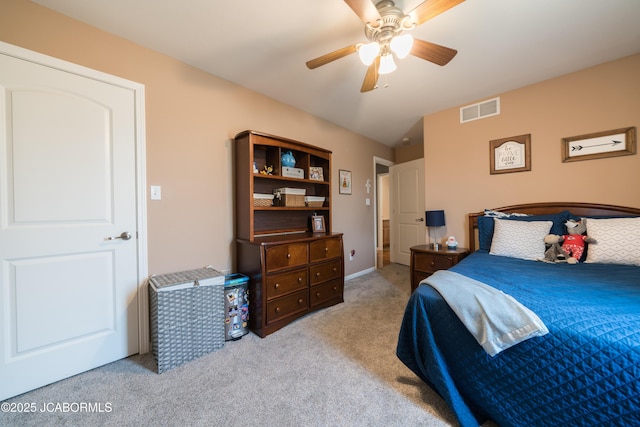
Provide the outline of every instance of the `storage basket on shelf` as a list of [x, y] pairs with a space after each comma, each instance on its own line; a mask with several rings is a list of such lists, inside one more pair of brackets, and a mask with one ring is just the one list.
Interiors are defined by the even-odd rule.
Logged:
[[275, 206], [298, 207], [305, 207], [305, 199], [306, 189], [302, 189], [285, 187], [283, 188], [279, 188], [274, 190], [274, 196], [275, 194], [274, 203]]
[[322, 207], [324, 204], [325, 197], [317, 196], [305, 196], [305, 200], [306, 206], [311, 207]]
[[253, 205], [257, 207], [267, 207], [272, 206], [273, 202], [274, 196], [273, 194], [266, 194], [254, 193], [253, 196]]
[[224, 297], [225, 275], [211, 267], [161, 275], [152, 275], [149, 279], [150, 323], [153, 356], [157, 364], [158, 374], [223, 347], [225, 340], [224, 311]]

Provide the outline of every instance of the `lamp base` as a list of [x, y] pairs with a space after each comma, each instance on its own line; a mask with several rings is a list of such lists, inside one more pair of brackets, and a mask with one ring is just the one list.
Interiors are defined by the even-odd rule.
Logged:
[[440, 249], [442, 245], [438, 243], [431, 243], [431, 245], [430, 245], [432, 249], [436, 250], [440, 250]]

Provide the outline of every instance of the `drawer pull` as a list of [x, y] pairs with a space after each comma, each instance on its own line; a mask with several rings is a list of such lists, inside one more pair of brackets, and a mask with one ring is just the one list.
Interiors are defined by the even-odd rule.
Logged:
[[298, 277], [298, 283], [302, 283], [302, 279], [303, 281], [302, 277]]
[[301, 297], [298, 301], [299, 306], [300, 305], [303, 304], [304, 301]]
[[317, 278], [321, 277], [320, 276], [320, 272], [317, 272], [316, 275]]
[[337, 286], [334, 286], [333, 289], [335, 291], [337, 291]]
[[289, 252], [287, 255], [287, 259], [290, 259], [291, 258], [291, 254]]
[[276, 313], [279, 313], [281, 311], [280, 307], [276, 307], [275, 310]]
[[337, 273], [337, 269], [335, 266], [333, 269], [334, 274], [336, 271]]
[[274, 288], [277, 289], [280, 287], [279, 283], [275, 283], [277, 284], [274, 284]]
[[319, 293], [321, 292], [317, 292], [316, 294], [316, 298], [317, 296], [319, 298], [321, 294]]
[[432, 261], [431, 264], [432, 267], [435, 266], [435, 261]]
[[325, 247], [325, 252], [328, 252], [329, 248], [328, 250], [328, 247]]

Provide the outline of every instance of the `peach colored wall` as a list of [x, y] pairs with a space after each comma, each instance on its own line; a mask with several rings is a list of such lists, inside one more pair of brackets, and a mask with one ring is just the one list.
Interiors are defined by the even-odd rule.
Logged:
[[334, 185], [334, 231], [344, 231], [345, 251], [356, 249], [356, 258], [346, 262], [345, 273], [349, 275], [375, 266], [373, 206], [365, 206], [366, 179], [374, 180], [373, 156], [392, 160], [392, 149], [303, 112], [113, 35], [102, 31], [25, 0], [2, 0], [0, 7], [0, 40], [71, 62], [144, 84], [146, 95], [146, 121], [147, 185], [162, 185], [162, 201], [148, 201], [149, 272], [157, 274], [211, 265], [221, 269], [233, 269], [234, 237], [232, 159], [232, 137], [244, 129], [253, 129], [307, 142], [333, 151], [333, 179], [337, 180], [338, 169], [347, 169], [353, 172], [353, 196], [338, 195], [338, 188]]
[[[561, 138], [627, 127], [640, 127], [640, 54], [635, 55], [501, 94], [501, 115], [459, 124], [459, 107], [424, 116], [424, 148], [427, 209], [446, 209], [447, 234], [453, 234], [466, 245], [466, 214], [489, 208], [530, 202], [565, 201], [603, 203], [640, 207], [640, 155], [561, 163]], [[525, 172], [489, 175], [489, 140], [531, 133], [532, 170]]]

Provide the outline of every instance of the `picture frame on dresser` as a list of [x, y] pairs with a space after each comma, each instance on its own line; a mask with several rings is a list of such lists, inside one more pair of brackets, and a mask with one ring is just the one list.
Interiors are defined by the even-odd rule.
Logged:
[[313, 233], [325, 233], [326, 229], [324, 219], [324, 217], [320, 215], [318, 216], [312, 216], [312, 229]]

